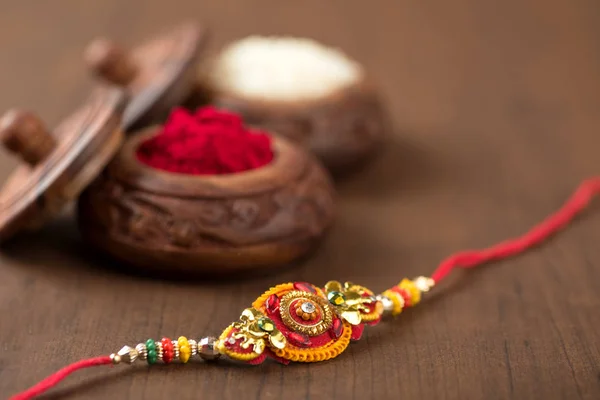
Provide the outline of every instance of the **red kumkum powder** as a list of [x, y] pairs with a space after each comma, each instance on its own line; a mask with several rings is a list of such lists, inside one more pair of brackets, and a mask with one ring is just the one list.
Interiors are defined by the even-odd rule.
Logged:
[[137, 151], [137, 158], [143, 163], [154, 168], [171, 172], [194, 175], [213, 175], [237, 173], [258, 168], [270, 163], [273, 158], [271, 139], [266, 133], [247, 129], [243, 124], [241, 117], [233, 113], [210, 107], [200, 108], [193, 114], [182, 108], [174, 109], [159, 134], [141, 144]]

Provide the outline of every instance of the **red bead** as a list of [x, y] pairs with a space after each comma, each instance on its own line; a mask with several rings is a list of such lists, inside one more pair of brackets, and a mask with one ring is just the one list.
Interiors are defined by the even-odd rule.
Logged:
[[174, 348], [172, 342], [169, 338], [162, 338], [161, 341], [162, 346], [163, 350], [163, 359], [164, 363], [169, 363], [173, 360], [174, 356]]
[[310, 339], [306, 336], [302, 334], [296, 332], [292, 332], [288, 334], [288, 339], [290, 342], [296, 346], [301, 347], [309, 347], [311, 344]]
[[343, 329], [343, 325], [342, 321], [338, 318], [335, 318], [333, 321], [332, 328], [329, 332], [333, 339], [336, 339], [340, 337], [342, 333]]
[[410, 293], [409, 294], [407, 290], [401, 289], [398, 291], [403, 298], [405, 303], [405, 307], [409, 307], [412, 306], [412, 299]]
[[278, 310], [280, 303], [280, 301], [277, 295], [273, 294], [266, 300], [265, 305], [267, 309], [270, 313], [274, 313]]
[[303, 291], [311, 293], [316, 293], [316, 291], [313, 286], [309, 283], [303, 282], [295, 282], [294, 284], [294, 288], [297, 290]]

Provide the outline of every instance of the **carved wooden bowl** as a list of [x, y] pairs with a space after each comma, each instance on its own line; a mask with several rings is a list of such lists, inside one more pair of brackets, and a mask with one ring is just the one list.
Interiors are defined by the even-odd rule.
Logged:
[[152, 168], [138, 161], [135, 154], [139, 144], [157, 134], [158, 128], [152, 127], [128, 140], [102, 176], [82, 194], [78, 204], [79, 223], [84, 237], [92, 244], [118, 258], [140, 268], [161, 271], [180, 271], [210, 275], [279, 266], [300, 258], [313, 248], [332, 222], [334, 213], [334, 191], [329, 177], [313, 156], [286, 140], [274, 138], [274, 160], [266, 166], [246, 172], [228, 175], [202, 176], [172, 173]]

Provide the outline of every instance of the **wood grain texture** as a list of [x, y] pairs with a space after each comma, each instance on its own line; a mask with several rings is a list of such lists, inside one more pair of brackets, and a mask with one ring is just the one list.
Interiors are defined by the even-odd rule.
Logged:
[[[324, 245], [302, 267], [267, 276], [227, 282], [164, 282], [118, 272], [113, 263], [84, 246], [70, 214], [46, 229], [2, 251], [0, 259], [0, 391], [3, 396], [25, 388], [70, 361], [117, 350], [123, 344], [163, 335], [203, 336], [220, 332], [269, 285], [294, 279], [323, 283], [330, 279], [348, 279], [380, 291], [401, 278], [430, 272], [441, 258], [458, 249], [478, 247], [521, 233], [561, 204], [582, 178], [599, 173], [600, 119], [600, 4], [594, 0], [420, 1], [393, 0], [272, 2], [267, 0], [206, 2], [185, 0], [101, 1], [3, 1], [0, 17], [2, 60], [0, 64], [0, 109], [22, 104], [38, 111], [49, 125], [84, 98], [91, 85], [81, 61], [81, 51], [91, 38], [107, 32], [130, 37], [132, 44], [154, 33], [157, 28], [194, 15], [214, 26], [215, 46], [251, 33], [286, 33], [309, 36], [344, 49], [362, 63], [383, 88], [397, 131], [380, 158], [363, 172], [339, 183], [339, 220]], [[366, 336], [333, 361], [313, 365], [237, 367], [223, 363], [147, 368], [143, 366], [97, 369], [78, 373], [47, 398], [126, 399], [200, 398], [205, 399], [358, 399], [379, 398], [434, 399], [596, 399], [600, 397], [600, 204], [596, 204], [586, 215], [546, 245], [516, 259], [452, 276], [432, 299], [390, 323], [366, 330]], [[13, 164], [1, 157], [2, 175], [6, 176]]]

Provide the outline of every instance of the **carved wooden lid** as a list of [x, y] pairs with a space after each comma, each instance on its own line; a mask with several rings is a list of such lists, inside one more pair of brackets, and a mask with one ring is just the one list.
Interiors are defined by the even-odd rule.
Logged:
[[10, 110], [0, 120], [0, 141], [8, 151], [19, 157], [22, 161], [0, 190], [0, 243], [18, 232], [39, 227], [46, 221], [59, 213], [66, 204], [77, 197], [81, 192], [102, 170], [118, 150], [123, 140], [122, 130], [120, 126], [127, 99], [125, 92], [117, 88], [97, 87], [81, 107], [65, 119], [52, 131], [47, 130], [42, 121], [34, 114], [21, 110]]
[[205, 42], [206, 34], [196, 23], [185, 23], [151, 40], [128, 51], [106, 38], [99, 38], [91, 42], [86, 49], [84, 57], [87, 64], [94, 74], [108, 82], [123, 87], [129, 92], [130, 100], [123, 117], [123, 126], [126, 131], [137, 128], [155, 119], [156, 115], [168, 113], [172, 107], [182, 103], [192, 90], [196, 75], [195, 67]]

